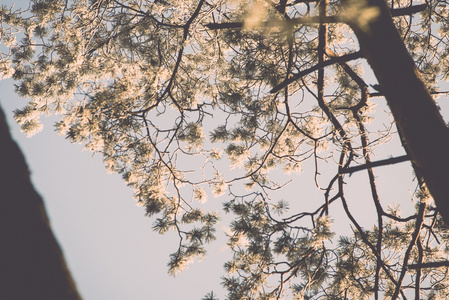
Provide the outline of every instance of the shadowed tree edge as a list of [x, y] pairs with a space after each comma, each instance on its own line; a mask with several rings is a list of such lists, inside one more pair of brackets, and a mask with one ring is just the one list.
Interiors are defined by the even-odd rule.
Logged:
[[430, 93], [426, 87], [395, 26], [388, 8], [383, 0], [369, 0], [366, 5], [379, 8], [380, 15], [370, 24], [370, 30], [363, 30], [356, 24], [350, 24], [356, 35], [362, 52], [373, 70], [378, 80], [392, 113], [401, 136], [403, 146], [410, 157], [415, 171], [418, 175], [422, 176], [427, 187], [434, 199], [438, 210], [447, 226], [449, 222], [449, 131]]
[[0, 138], [2, 145], [0, 149], [0, 238], [1, 242], [0, 253], [0, 298], [13, 300], [40, 299], [44, 300], [55, 299], [65, 299], [70, 300], [81, 299], [78, 293], [74, 282], [65, 262], [61, 249], [52, 232], [41, 196], [36, 192], [30, 180], [30, 173], [24, 157], [18, 146], [12, 138], [2, 109], [0, 107]]

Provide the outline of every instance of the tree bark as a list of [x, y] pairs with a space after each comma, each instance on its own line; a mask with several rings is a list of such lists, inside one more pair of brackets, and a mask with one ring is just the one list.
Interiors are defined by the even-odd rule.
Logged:
[[416, 173], [422, 177], [436, 204], [437, 208], [445, 223], [449, 227], [449, 131], [431, 95], [425, 85], [393, 22], [389, 9], [383, 0], [366, 0], [367, 8], [377, 8], [380, 14], [363, 28], [356, 22], [350, 24], [358, 39], [361, 50], [374, 72], [393, 115], [399, 132], [402, 138], [402, 143], [411, 160]]
[[69, 300], [76, 300], [81, 299], [78, 293], [74, 282], [69, 272], [61, 250], [52, 232], [42, 199], [35, 190], [30, 180], [30, 174], [22, 152], [12, 138], [3, 112], [0, 107], [0, 139], [1, 143], [0, 152], [0, 299], [17, 300], [50, 300], [54, 299]]

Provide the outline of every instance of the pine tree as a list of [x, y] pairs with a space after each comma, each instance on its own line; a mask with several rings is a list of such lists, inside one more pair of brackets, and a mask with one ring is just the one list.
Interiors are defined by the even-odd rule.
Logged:
[[[5, 7], [0, 11], [2, 41], [8, 50], [0, 57], [2, 75], [17, 80], [16, 93], [31, 100], [14, 114], [24, 133], [31, 135], [42, 129], [38, 118], [44, 114], [61, 114], [56, 130], [74, 143], [82, 143], [86, 149], [102, 155], [108, 172], [119, 172], [135, 192], [135, 199], [154, 220], [154, 230], [162, 234], [174, 229], [180, 237], [179, 248], [169, 256], [169, 272], [175, 274], [195, 259], [205, 255], [205, 245], [214, 240], [218, 219], [232, 217], [228, 244], [234, 255], [225, 266], [226, 276], [222, 279], [230, 299], [279, 299], [286, 296], [301, 299], [350, 299], [387, 298], [444, 299], [448, 297], [447, 226], [449, 219], [449, 131], [434, 99], [442, 95], [449, 75], [449, 11], [447, 2], [432, 0], [423, 2], [368, 0], [278, 0], [231, 1], [217, 0], [148, 1], [144, 0], [34, 0], [29, 11], [14, 11]], [[416, 190], [399, 211], [393, 196], [385, 196], [376, 174], [387, 166], [405, 162], [412, 166]], [[375, 222], [368, 225], [351, 206], [356, 201], [372, 209]], [[212, 194], [223, 199], [223, 211], [227, 216], [205, 209]], [[306, 194], [309, 189], [296, 184], [304, 177], [313, 177], [319, 197]], [[364, 172], [367, 187], [352, 183], [350, 176]], [[389, 158], [384, 149], [400, 154]], [[369, 196], [358, 191], [367, 188]]]

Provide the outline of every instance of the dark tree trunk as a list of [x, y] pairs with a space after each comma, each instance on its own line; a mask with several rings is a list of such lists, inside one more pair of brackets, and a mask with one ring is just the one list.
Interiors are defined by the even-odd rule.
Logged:
[[449, 131], [433, 99], [425, 85], [394, 24], [387, 6], [383, 0], [368, 0], [366, 5], [379, 8], [380, 14], [364, 31], [356, 24], [350, 24], [358, 39], [361, 49], [377, 78], [383, 93], [392, 112], [405, 149], [410, 157], [416, 173], [423, 178], [428, 189], [435, 200], [437, 208], [444, 220], [445, 224], [449, 226]]
[[76, 289], [75, 284], [68, 270], [61, 250], [51, 230], [41, 197], [35, 190], [30, 180], [30, 174], [22, 152], [11, 137], [3, 112], [0, 107], [0, 139], [1, 143], [0, 152], [0, 299], [17, 300], [64, 300], [81, 299]]

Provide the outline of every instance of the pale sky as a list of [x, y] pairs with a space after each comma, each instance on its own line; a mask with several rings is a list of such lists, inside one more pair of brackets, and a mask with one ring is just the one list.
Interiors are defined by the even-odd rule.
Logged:
[[[83, 298], [87, 300], [124, 300], [167, 299], [198, 300], [211, 290], [218, 292], [219, 299], [224, 299], [224, 294], [220, 287], [220, 277], [223, 273], [223, 264], [228, 257], [223, 250], [224, 240], [218, 240], [209, 248], [209, 257], [204, 261], [195, 263], [186, 271], [174, 278], [167, 275], [168, 256], [177, 249], [178, 241], [174, 233], [161, 236], [153, 232], [151, 228], [154, 220], [144, 216], [144, 208], [135, 206], [131, 191], [118, 174], [107, 174], [100, 156], [92, 157], [91, 153], [82, 150], [82, 145], [73, 145], [53, 131], [54, 117], [44, 119], [44, 131], [31, 138], [26, 138], [12, 119], [12, 110], [23, 107], [27, 100], [18, 98], [13, 92], [13, 82], [9, 80], [0, 81], [0, 103], [6, 114], [14, 138], [21, 148], [27, 160], [35, 187], [44, 199], [54, 232], [63, 250], [70, 269]], [[411, 171], [409, 163], [402, 163], [390, 168], [378, 168], [374, 171], [378, 177], [382, 201], [409, 202]], [[348, 200], [359, 216], [369, 219], [373, 217], [373, 211], [366, 203], [362, 192], [356, 188], [348, 193]], [[404, 154], [400, 147], [394, 149], [389, 146], [382, 151], [384, 158]], [[346, 182], [361, 181], [360, 190], [366, 183], [365, 174], [354, 174]], [[291, 196], [299, 193], [296, 185], [285, 192], [285, 200], [291, 200]], [[446, 98], [441, 101], [442, 110], [449, 116], [449, 102]], [[301, 187], [301, 193], [308, 195], [312, 183], [308, 187]], [[208, 201], [217, 201], [217, 209], [221, 208], [220, 199], [212, 199]], [[6, 4], [17, 2], [12, 0], [1, 0]], [[320, 196], [316, 201], [323, 201]], [[307, 179], [312, 182], [312, 176]]]

